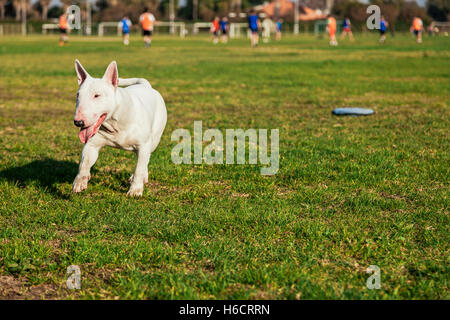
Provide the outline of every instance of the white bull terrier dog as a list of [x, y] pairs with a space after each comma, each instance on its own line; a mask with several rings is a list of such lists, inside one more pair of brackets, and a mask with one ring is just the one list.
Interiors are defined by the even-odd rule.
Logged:
[[[92, 78], [82, 66], [78, 60], [75, 60], [75, 67], [78, 77], [79, 89], [77, 95], [74, 124], [80, 128], [79, 137], [84, 146], [78, 173], [73, 183], [72, 191], [78, 193], [86, 189], [90, 178], [90, 170], [97, 160], [100, 149], [105, 146], [109, 146], [131, 151], [137, 153], [137, 163], [134, 173], [130, 178], [131, 186], [127, 196], [142, 196], [144, 184], [148, 182], [148, 165], [151, 153], [155, 150], [159, 143], [167, 121], [167, 113], [164, 101], [159, 92], [153, 89], [147, 80], [138, 78], [126, 79], [119, 79], [116, 61], [110, 63], [102, 79]], [[122, 89], [118, 86], [127, 86]]]

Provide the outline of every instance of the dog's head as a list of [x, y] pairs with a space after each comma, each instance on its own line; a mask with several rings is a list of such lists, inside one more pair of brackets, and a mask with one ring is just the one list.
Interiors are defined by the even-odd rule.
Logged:
[[85, 143], [97, 133], [102, 124], [112, 113], [116, 106], [116, 92], [119, 80], [117, 65], [115, 61], [111, 62], [107, 68], [103, 78], [99, 79], [91, 77], [77, 59], [75, 62], [75, 68], [78, 78], [79, 89], [77, 93], [76, 108], [74, 119], [74, 124], [80, 128], [79, 137], [82, 143]]

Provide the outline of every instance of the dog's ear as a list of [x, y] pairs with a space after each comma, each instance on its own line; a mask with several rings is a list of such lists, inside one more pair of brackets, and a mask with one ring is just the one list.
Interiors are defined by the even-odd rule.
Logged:
[[77, 73], [79, 87], [89, 76], [89, 75], [85, 69], [83, 67], [80, 62], [76, 59], [75, 62], [75, 69]]
[[104, 81], [105, 80], [116, 88], [118, 87], [119, 80], [118, 69], [116, 61], [112, 61], [107, 68], [105, 73], [103, 77]]

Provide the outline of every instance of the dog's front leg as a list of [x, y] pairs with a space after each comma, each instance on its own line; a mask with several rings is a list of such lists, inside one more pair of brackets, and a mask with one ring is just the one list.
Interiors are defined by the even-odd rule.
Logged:
[[130, 189], [127, 194], [129, 196], [142, 196], [144, 187], [144, 184], [148, 182], [148, 164], [150, 159], [151, 151], [151, 145], [141, 146], [137, 153], [137, 163], [135, 171], [131, 178], [131, 185]]
[[98, 157], [99, 151], [102, 148], [91, 144], [86, 144], [83, 149], [78, 174], [75, 179], [73, 183], [72, 190], [75, 194], [81, 192], [87, 188], [88, 182], [90, 179], [90, 169], [95, 163]]

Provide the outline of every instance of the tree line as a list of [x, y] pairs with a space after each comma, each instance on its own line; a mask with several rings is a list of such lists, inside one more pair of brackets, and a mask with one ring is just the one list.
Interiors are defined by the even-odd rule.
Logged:
[[[410, 22], [414, 16], [419, 16], [425, 21], [450, 21], [450, 0], [428, 0], [425, 7], [418, 6], [416, 2], [401, 0], [369, 0], [370, 4], [375, 4], [380, 6], [382, 13], [392, 25], [399, 21]], [[144, 7], [149, 8], [156, 18], [165, 20], [169, 19], [169, 13], [170, 0], [96, 0], [93, 6], [93, 21], [117, 21], [125, 14], [136, 22]], [[265, 0], [174, 0], [176, 20], [198, 20], [211, 21], [215, 15], [223, 16], [230, 12], [245, 12], [250, 8], [262, 4]], [[73, 4], [79, 5], [83, 9], [86, 4], [86, 0], [60, 0], [63, 6], [53, 5], [51, 0], [0, 0], [0, 18], [20, 20], [23, 10], [27, 13], [28, 18], [39, 20], [46, 20], [57, 17], [63, 12], [63, 8]], [[299, 0], [300, 6], [306, 6], [310, 8], [323, 10], [332, 4], [332, 13], [340, 18], [347, 17], [357, 23], [363, 23], [367, 18], [366, 9], [368, 5], [355, 0]], [[293, 13], [284, 18], [288, 21], [293, 21]]]

